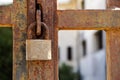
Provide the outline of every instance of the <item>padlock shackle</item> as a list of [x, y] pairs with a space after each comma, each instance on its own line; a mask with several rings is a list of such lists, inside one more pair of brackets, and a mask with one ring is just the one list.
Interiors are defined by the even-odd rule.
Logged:
[[37, 28], [36, 33], [38, 36], [41, 35], [41, 11], [39, 10], [36, 11], [36, 16]]
[[[41, 22], [41, 27], [40, 25], [41, 29], [41, 33], [42, 33], [39, 38], [37, 38], [37, 36], [36, 31], [38, 31], [34, 29], [38, 29], [35, 27], [37, 27], [37, 23], [35, 22], [33, 22], [33, 23], [29, 25], [27, 32], [27, 38], [29, 39], [46, 39], [46, 40], [50, 39], [49, 34], [49, 29], [47, 25], [43, 22]], [[40, 37], [43, 36], [42, 38]]]
[[[33, 39], [35, 36], [34, 32], [35, 30], [36, 22], [31, 23], [28, 27], [27, 32], [27, 38], [29, 39]], [[34, 36], [34, 37], [33, 38], [33, 36]]]
[[46, 40], [50, 39], [49, 34], [49, 29], [47, 25], [43, 22], [41, 22], [41, 27], [44, 27], [46, 29], [45, 34], [42, 34], [46, 36], [44, 37]]

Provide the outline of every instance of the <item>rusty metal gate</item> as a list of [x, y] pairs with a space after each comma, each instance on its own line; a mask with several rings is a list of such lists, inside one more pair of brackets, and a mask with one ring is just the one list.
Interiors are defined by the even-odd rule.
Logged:
[[[13, 32], [13, 59], [13, 80], [58, 80], [58, 56], [57, 52], [58, 42], [58, 30], [66, 30], [64, 29], [71, 30], [93, 30], [91, 29], [98, 30], [105, 30], [107, 35], [107, 50], [106, 48], [107, 54], [107, 80], [120, 80], [120, 76], [119, 78], [120, 72], [120, 24], [120, 11], [116, 11], [112, 10], [111, 9], [115, 7], [120, 7], [120, 0], [107, 0], [107, 10], [69, 10], [62, 10], [64, 11], [57, 10], [56, 5], [56, 0], [14, 0], [14, 4], [7, 6], [1, 6], [0, 9], [0, 26], [4, 27], [8, 26], [12, 26]], [[36, 4], [40, 5], [42, 9], [42, 21], [48, 25], [49, 26], [50, 34], [50, 38], [52, 41], [52, 60], [41, 61], [35, 60], [37, 61], [26, 61], [26, 49], [27, 29], [30, 24], [34, 22], [35, 22], [36, 10]]]

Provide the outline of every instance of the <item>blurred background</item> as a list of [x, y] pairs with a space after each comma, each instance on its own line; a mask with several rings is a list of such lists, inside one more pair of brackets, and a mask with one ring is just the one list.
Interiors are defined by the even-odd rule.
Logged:
[[[58, 37], [59, 37], [58, 41], [59, 63], [59, 80], [106, 80], [106, 44], [106, 35], [105, 31], [99, 30], [60, 30], [59, 33]], [[58, 0], [57, 3], [57, 9], [60, 10], [96, 10], [102, 10], [106, 9], [106, 0]]]
[[57, 0], [57, 9], [60, 10], [74, 9], [106, 9], [106, 0]]
[[59, 79], [62, 80], [105, 80], [106, 78], [106, 58], [105, 60], [106, 54], [106, 50], [105, 52], [106, 46], [106, 35], [105, 31], [99, 30], [78, 30], [80, 31], [71, 30], [65, 31], [67, 30], [61, 30], [63, 31], [59, 31], [59, 40], [58, 38], [59, 45], [58, 49], [59, 53]]
[[12, 28], [4, 28], [0, 27], [0, 80], [12, 80], [12, 56], [13, 52], [12, 51], [13, 41]]
[[3, 6], [8, 5], [9, 5], [13, 3], [13, 0], [0, 0], [0, 6], [5, 5]]

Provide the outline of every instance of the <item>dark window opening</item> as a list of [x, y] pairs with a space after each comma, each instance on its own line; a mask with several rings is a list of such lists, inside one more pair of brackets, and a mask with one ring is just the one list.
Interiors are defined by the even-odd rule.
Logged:
[[86, 41], [84, 41], [82, 42], [83, 50], [83, 56], [86, 56]]
[[84, 9], [85, 2], [83, 1], [85, 0], [82, 0], [82, 9]]
[[60, 47], [58, 47], [58, 58], [60, 61]]
[[95, 35], [96, 35], [97, 44], [98, 46], [98, 50], [103, 48], [103, 43], [102, 45], [103, 39], [103, 37], [102, 30], [98, 31]]
[[72, 59], [72, 48], [70, 47], [69, 46], [67, 50], [68, 54], [67, 56], [69, 61], [73, 60]]

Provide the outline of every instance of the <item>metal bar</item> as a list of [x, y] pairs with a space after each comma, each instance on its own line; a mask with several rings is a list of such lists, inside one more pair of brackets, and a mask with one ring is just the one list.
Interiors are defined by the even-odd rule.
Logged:
[[108, 77], [107, 75], [107, 80], [120, 80], [120, 76], [119, 78], [120, 72], [120, 53], [119, 55], [120, 51], [120, 47], [119, 49], [120, 45], [120, 34], [119, 36], [120, 32], [120, 29], [115, 29], [117, 30], [111, 30], [107, 31], [107, 46], [106, 44], [107, 52], [107, 73]]
[[120, 26], [120, 11], [106, 10], [64, 10], [66, 11], [62, 10], [61, 11], [59, 10], [57, 11], [58, 19], [58, 29], [98, 29], [96, 30], [101, 29], [106, 29], [115, 28], [119, 28]]
[[28, 80], [26, 76], [27, 72], [26, 67], [26, 51], [25, 46], [26, 40], [26, 36], [27, 20], [27, 0], [14, 0], [14, 2], [12, 8], [11, 7], [12, 11], [11, 18], [13, 26], [13, 50], [14, 48], [13, 53], [13, 80]]
[[[120, 76], [119, 78], [120, 72], [120, 53], [119, 55], [120, 51], [120, 47], [119, 49], [120, 45], [120, 37], [119, 33], [120, 35], [120, 31], [119, 27], [114, 30], [111, 30], [107, 31], [107, 80], [120, 80]], [[107, 0], [107, 8], [109, 9], [120, 8], [120, 0]], [[115, 23], [117, 22], [118, 23], [116, 20], [120, 19], [119, 18], [117, 14], [114, 14], [113, 19], [114, 17], [114, 21], [113, 24], [115, 24], [117, 28], [118, 24]], [[119, 11], [118, 14], [120, 14]]]
[[0, 27], [12, 27], [14, 25], [10, 24], [0, 24]]
[[108, 9], [115, 8], [119, 8], [120, 6], [120, 0], [107, 0], [107, 7]]
[[[57, 54], [58, 56], [57, 51], [57, 35], [58, 31], [57, 33], [56, 22], [57, 19], [56, 16], [57, 15], [56, 10], [57, 10], [56, 5], [57, 5], [56, 0], [37, 0], [37, 4], [39, 4], [41, 6], [42, 10], [41, 9], [42, 13], [42, 19], [43, 19], [42, 21], [47, 24], [48, 28], [49, 26], [50, 34], [50, 38], [52, 42], [52, 60], [48, 61], [47, 60], [45, 61], [27, 61], [28, 75], [28, 79], [31, 80], [36, 80], [34, 79], [39, 80], [58, 80], [58, 61], [57, 56], [58, 58]], [[31, 16], [28, 16], [30, 19], [32, 15], [29, 15]]]
[[0, 6], [0, 22], [1, 26], [3, 26], [7, 24], [7, 25], [10, 24], [11, 24], [11, 5], [9, 6]]

